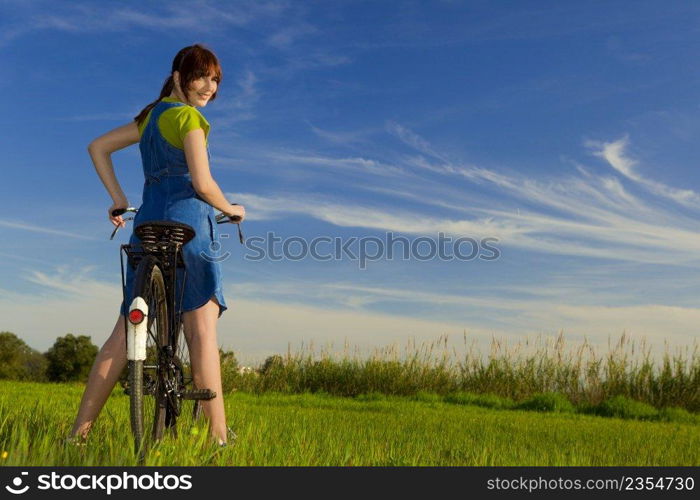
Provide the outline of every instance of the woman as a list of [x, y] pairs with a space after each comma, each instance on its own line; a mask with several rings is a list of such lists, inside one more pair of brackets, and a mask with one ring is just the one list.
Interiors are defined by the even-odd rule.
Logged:
[[[157, 100], [145, 107], [133, 121], [94, 140], [88, 149], [96, 170], [114, 202], [108, 209], [109, 220], [116, 226], [124, 227], [125, 223], [121, 216], [112, 216], [112, 210], [129, 207], [128, 202], [114, 174], [111, 158], [113, 152], [139, 142], [145, 179], [142, 203], [133, 225], [150, 220], [175, 220], [195, 227], [196, 237], [183, 247], [183, 256], [188, 271], [182, 303], [184, 333], [188, 343], [195, 386], [213, 390], [217, 397], [202, 402], [204, 413], [209, 420], [211, 433], [221, 446], [227, 443], [227, 429], [222, 392], [216, 322], [226, 308], [222, 290], [220, 265], [218, 259], [212, 259], [207, 250], [215, 247], [216, 227], [214, 207], [229, 216], [245, 217], [244, 206], [230, 204], [211, 175], [208, 159], [207, 135], [210, 126], [196, 108], [204, 106], [215, 99], [222, 74], [218, 58], [200, 43], [179, 50], [173, 61], [170, 75], [166, 81]], [[133, 271], [127, 266], [126, 295], [112, 333], [99, 352], [92, 367], [70, 438], [77, 441], [85, 440], [92, 425], [110, 394], [126, 364], [124, 319], [130, 302]], [[182, 274], [178, 274], [176, 289], [180, 290]], [[139, 239], [132, 233], [130, 243], [138, 243]]]

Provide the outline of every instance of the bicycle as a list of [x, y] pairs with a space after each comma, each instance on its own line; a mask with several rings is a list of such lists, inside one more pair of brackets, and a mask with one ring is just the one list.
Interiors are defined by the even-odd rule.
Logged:
[[[133, 230], [141, 241], [140, 245], [123, 244], [120, 248], [120, 258], [123, 298], [126, 303], [124, 254], [128, 265], [134, 270], [132, 296], [128, 314], [125, 318], [128, 379], [126, 391], [130, 398], [130, 420], [135, 450], [142, 464], [149, 444], [161, 440], [167, 427], [177, 437], [176, 421], [182, 414], [184, 401], [193, 400], [192, 417], [196, 420], [201, 414], [201, 400], [213, 399], [217, 395], [208, 388], [194, 388], [187, 344], [184, 337], [181, 308], [187, 271], [181, 250], [195, 235], [195, 230], [189, 225], [173, 221], [149, 221], [138, 224]], [[238, 225], [239, 241], [245, 243], [240, 227], [240, 217], [219, 213], [216, 217], [217, 224], [234, 223]], [[175, 294], [177, 268], [184, 268], [180, 297], [180, 309], [176, 309]], [[113, 211], [112, 216], [118, 216], [128, 212], [138, 213], [138, 209], [130, 207]], [[111, 240], [121, 226], [117, 226], [110, 236]], [[122, 220], [134, 220], [133, 216]], [[150, 424], [150, 436], [147, 428]]]

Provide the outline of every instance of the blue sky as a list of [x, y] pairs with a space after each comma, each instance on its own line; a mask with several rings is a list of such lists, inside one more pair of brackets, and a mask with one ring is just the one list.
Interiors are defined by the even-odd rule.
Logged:
[[[496, 237], [501, 255], [497, 261], [379, 260], [360, 270], [356, 261], [248, 261], [234, 237], [223, 242], [232, 257], [223, 263], [228, 310], [219, 323], [219, 342], [251, 363], [305, 343], [362, 346], [404, 345], [410, 338], [430, 342], [446, 334], [460, 345], [464, 333], [483, 345], [493, 334], [510, 342], [563, 332], [574, 344], [584, 337], [601, 346], [624, 332], [658, 347], [689, 345], [698, 337], [700, 270], [698, 143], [700, 7], [691, 2], [413, 2], [258, 2], [83, 2], [1, 1], [0, 6], [0, 90], [5, 98], [0, 128], [3, 138], [0, 229], [0, 329], [14, 331], [35, 348], [47, 349], [58, 336], [70, 332], [90, 335], [100, 344], [112, 329], [120, 302], [118, 246], [129, 238], [126, 230], [110, 242], [106, 209], [112, 204], [85, 151], [90, 140], [127, 122], [158, 95], [176, 51], [189, 44], [203, 42], [218, 54], [225, 74], [217, 99], [201, 110], [211, 124], [212, 173], [230, 200], [246, 205], [245, 236], [356, 237], [393, 234], [408, 237]], [[137, 147], [114, 154], [115, 172], [132, 205], [139, 206], [143, 179]]]

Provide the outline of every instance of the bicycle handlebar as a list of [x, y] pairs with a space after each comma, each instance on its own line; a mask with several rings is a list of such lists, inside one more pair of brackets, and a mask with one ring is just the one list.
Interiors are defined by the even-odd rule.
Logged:
[[115, 217], [123, 214], [127, 212], [132, 212], [137, 213], [138, 209], [134, 207], [129, 207], [125, 209], [122, 208], [113, 210], [112, 212], [112, 216]]
[[[241, 216], [227, 216], [222, 212], [217, 215], [216, 214], [216, 219], [217, 223], [227, 223], [229, 222], [238, 224], [241, 220]], [[236, 203], [235, 203], [231, 203], [231, 205], [240, 205]], [[224, 220], [227, 219], [229, 220]]]
[[[226, 223], [230, 222], [235, 223], [239, 223], [242, 217], [238, 216], [228, 216], [221, 212], [215, 216], [217, 223]], [[122, 208], [113, 210], [111, 215], [115, 217], [121, 215], [127, 212], [132, 212], [137, 213], [138, 209], [134, 207], [129, 207], [125, 209]], [[231, 205], [239, 205], [234, 203]]]
[[[241, 216], [229, 216], [221, 212], [215, 216], [216, 224], [233, 223], [238, 224], [239, 239], [242, 245], [244, 242], [244, 238], [240, 228]], [[125, 208], [114, 209], [111, 214], [114, 218], [128, 212], [138, 213], [138, 209], [134, 207], [129, 207]], [[111, 235], [109, 240], [112, 240], [117, 231], [121, 226], [117, 225]], [[123, 220], [133, 220], [134, 217], [128, 217]], [[239, 205], [236, 203], [232, 203], [232, 205]]]

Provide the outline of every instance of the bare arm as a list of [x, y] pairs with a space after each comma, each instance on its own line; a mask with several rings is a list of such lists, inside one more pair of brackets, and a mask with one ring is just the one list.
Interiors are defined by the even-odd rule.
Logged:
[[206, 147], [204, 131], [201, 129], [195, 129], [188, 132], [185, 136], [183, 142], [185, 154], [194, 189], [204, 200], [215, 208], [228, 215], [238, 215], [242, 217], [245, 213], [240, 213], [243, 206], [232, 206], [226, 199], [223, 193], [211, 174]]
[[92, 141], [88, 146], [88, 150], [98, 175], [115, 203], [121, 203], [127, 200], [115, 175], [111, 157], [112, 153], [135, 143], [139, 142], [139, 134], [136, 122], [130, 122], [130, 123], [112, 130]]

